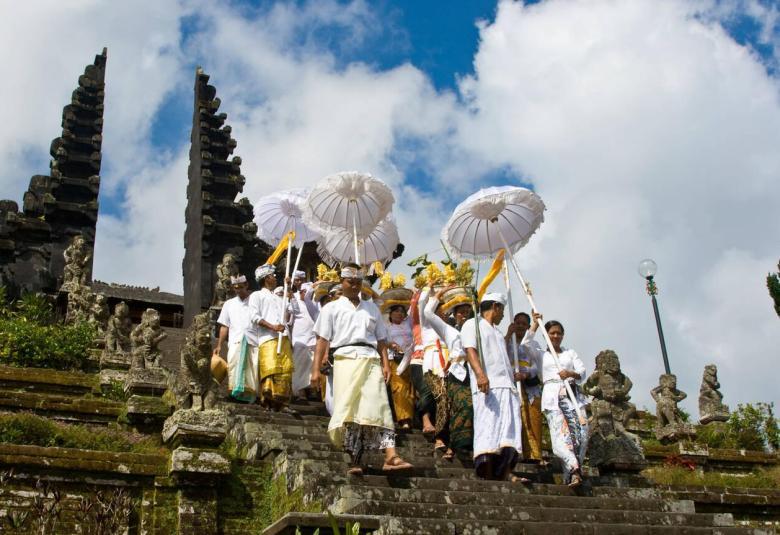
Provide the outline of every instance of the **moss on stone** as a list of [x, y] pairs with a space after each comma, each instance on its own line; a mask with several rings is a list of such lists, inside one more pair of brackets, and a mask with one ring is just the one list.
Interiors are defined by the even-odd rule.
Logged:
[[641, 474], [657, 484], [664, 485], [687, 486], [728, 487], [745, 488], [759, 488], [780, 489], [780, 466], [767, 469], [755, 469], [750, 473], [742, 475], [727, 474], [718, 472], [704, 472], [696, 470], [691, 470], [681, 467], [664, 467], [652, 467], [644, 470]]
[[305, 503], [302, 490], [288, 492], [286, 479], [283, 475], [274, 480], [272, 467], [267, 464], [257, 465], [235, 460], [232, 464], [230, 476], [225, 479], [219, 492], [219, 528], [221, 533], [236, 533], [259, 532], [289, 512], [324, 512], [320, 501]]
[[28, 413], [0, 413], [0, 442], [12, 444], [51, 447], [76, 448], [101, 451], [142, 453], [160, 453], [161, 445], [158, 438], [129, 433], [115, 427], [100, 427], [81, 424], [68, 424], [56, 422]]

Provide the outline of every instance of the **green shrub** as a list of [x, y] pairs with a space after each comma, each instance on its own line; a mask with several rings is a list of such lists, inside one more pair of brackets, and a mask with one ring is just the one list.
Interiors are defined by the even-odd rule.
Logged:
[[154, 438], [136, 436], [122, 431], [116, 427], [101, 427], [73, 424], [58, 423], [29, 413], [0, 413], [0, 442], [21, 445], [30, 445], [46, 447], [58, 447], [117, 452], [152, 453], [160, 453], [160, 446]]
[[698, 426], [697, 431], [697, 442], [704, 444], [712, 448], [741, 449], [760, 451], [778, 451], [780, 444], [780, 431], [773, 413], [774, 403], [757, 403], [751, 404], [738, 405], [737, 410], [731, 413], [728, 421], [723, 423], [719, 422]]
[[85, 323], [70, 325], [53, 324], [45, 325], [30, 321], [26, 317], [15, 315], [0, 318], [0, 364], [24, 367], [36, 367], [66, 370], [87, 368], [89, 361], [89, 350], [97, 333], [93, 326]]
[[65, 325], [55, 322], [54, 308], [49, 298], [42, 294], [26, 294], [12, 303], [6, 303], [6, 289], [0, 286], [0, 365], [49, 368], [65, 370], [84, 369], [90, 364], [88, 352], [97, 333], [95, 327], [84, 322], [72, 325]]

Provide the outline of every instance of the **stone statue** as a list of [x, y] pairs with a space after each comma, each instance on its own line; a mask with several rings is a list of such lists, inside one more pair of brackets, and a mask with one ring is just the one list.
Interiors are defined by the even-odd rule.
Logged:
[[162, 329], [160, 325], [160, 316], [157, 310], [149, 308], [142, 315], [141, 323], [134, 328], [131, 333], [132, 353], [132, 368], [160, 368], [161, 351], [158, 346], [161, 341], [166, 338], [167, 334]]
[[233, 297], [234, 293], [232, 289], [231, 277], [237, 277], [239, 273], [239, 269], [236, 257], [232, 254], [228, 253], [223, 256], [222, 262], [217, 266], [216, 271], [217, 280], [215, 286], [213, 307], [221, 307], [225, 301]]
[[176, 396], [176, 403], [177, 409], [190, 409], [196, 411], [209, 410], [214, 408], [218, 399], [219, 385], [211, 374], [210, 364], [212, 353], [211, 329], [208, 312], [195, 315], [180, 354], [181, 358], [180, 366], [173, 389]]
[[729, 417], [729, 410], [728, 406], [722, 403], [723, 395], [719, 392], [720, 385], [717, 378], [717, 366], [713, 364], [705, 365], [699, 396], [699, 401], [700, 423], [705, 424], [715, 421], [727, 421]]
[[107, 298], [104, 294], [94, 294], [91, 300], [90, 309], [88, 320], [91, 324], [95, 325], [98, 331], [98, 336], [103, 337], [105, 333], [110, 315]]
[[128, 355], [131, 350], [131, 342], [130, 337], [132, 330], [132, 323], [129, 314], [129, 308], [123, 300], [115, 306], [114, 313], [109, 319], [106, 327], [105, 346], [105, 353], [120, 356]]
[[90, 277], [89, 266], [92, 257], [92, 253], [86, 242], [85, 238], [81, 235], [77, 235], [72, 239], [71, 243], [65, 250], [63, 254], [65, 261], [62, 289], [60, 290], [70, 292], [78, 286], [87, 286]]
[[686, 398], [687, 394], [677, 389], [676, 376], [672, 374], [662, 374], [659, 379], [659, 385], [652, 390], [651, 394], [657, 405], [656, 416], [657, 414], [656, 433], [657, 439], [663, 443], [677, 441], [684, 438], [694, 439], [696, 434], [695, 428], [684, 421], [681, 412], [677, 406], [678, 402]]
[[89, 286], [80, 284], [77, 280], [74, 284], [71, 284], [68, 294], [66, 315], [64, 323], [71, 324], [90, 320], [94, 296]]
[[629, 392], [633, 386], [631, 380], [622, 373], [618, 356], [613, 350], [604, 350], [598, 354], [595, 360], [596, 367], [583, 386], [583, 391], [594, 398], [591, 406], [589, 458], [591, 466], [616, 467], [625, 470], [637, 471], [643, 469], [646, 463], [639, 438], [625, 429], [629, 420], [636, 417], [636, 406], [629, 402], [630, 398]]

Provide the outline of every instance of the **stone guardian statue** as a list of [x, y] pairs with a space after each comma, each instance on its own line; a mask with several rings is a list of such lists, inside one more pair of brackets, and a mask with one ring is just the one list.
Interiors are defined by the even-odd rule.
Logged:
[[656, 410], [657, 421], [656, 428], [656, 438], [663, 443], [677, 442], [682, 439], [694, 439], [696, 434], [695, 428], [685, 422], [677, 405], [682, 400], [686, 398], [687, 394], [677, 389], [676, 375], [670, 374], [662, 374], [659, 379], [659, 385], [652, 390], [651, 394], [657, 405]]
[[729, 410], [728, 406], [722, 403], [723, 396], [719, 390], [720, 386], [717, 376], [717, 366], [713, 364], [705, 365], [699, 397], [700, 424], [706, 424], [717, 421], [726, 422], [729, 417]]

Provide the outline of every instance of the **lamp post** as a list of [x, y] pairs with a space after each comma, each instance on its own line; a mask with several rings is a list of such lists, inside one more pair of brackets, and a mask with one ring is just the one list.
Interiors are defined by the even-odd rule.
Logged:
[[665, 370], [666, 375], [671, 374], [666, 347], [656, 297], [658, 290], [654, 281], [654, 277], [657, 271], [657, 264], [651, 259], [644, 259], [639, 263], [638, 270], [639, 274], [647, 281], [647, 292], [651, 297], [659, 339], [661, 347]]

